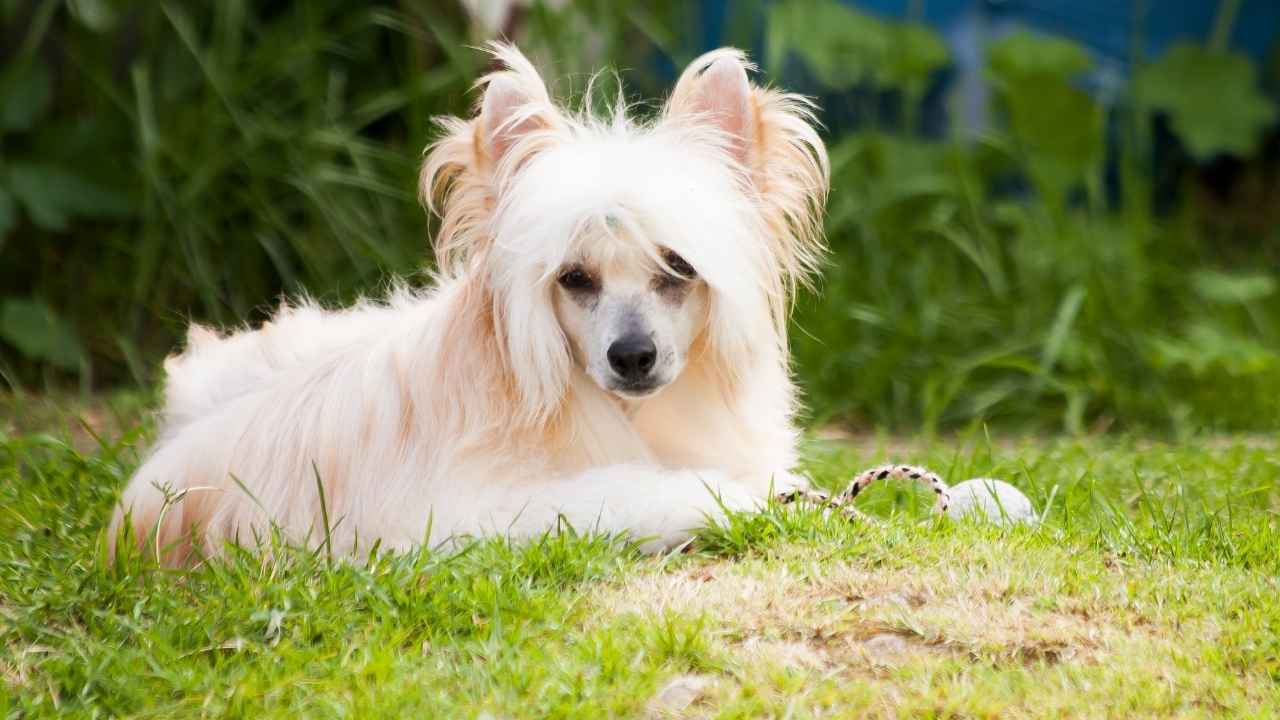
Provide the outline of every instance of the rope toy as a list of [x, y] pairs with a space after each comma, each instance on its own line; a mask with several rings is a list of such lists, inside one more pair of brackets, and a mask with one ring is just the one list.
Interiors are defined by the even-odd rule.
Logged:
[[813, 503], [861, 519], [870, 519], [852, 507], [853, 500], [868, 486], [874, 482], [891, 478], [901, 480], [917, 481], [929, 488], [937, 496], [933, 512], [957, 519], [974, 516], [1000, 525], [1037, 522], [1038, 518], [1028, 498], [1013, 485], [991, 478], [973, 478], [949, 488], [939, 475], [921, 467], [899, 464], [889, 464], [871, 468], [856, 475], [848, 487], [833, 497], [828, 493], [818, 490], [793, 490], [779, 495], [778, 500], [783, 503], [802, 501]]

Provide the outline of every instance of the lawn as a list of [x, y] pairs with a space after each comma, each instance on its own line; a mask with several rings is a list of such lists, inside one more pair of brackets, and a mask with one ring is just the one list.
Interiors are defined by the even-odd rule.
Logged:
[[891, 459], [926, 464], [952, 479], [991, 474], [1018, 484], [1047, 515], [1042, 526], [1006, 529], [932, 519], [928, 492], [899, 484], [875, 485], [859, 498], [858, 506], [883, 522], [850, 522], [807, 508], [777, 506], [704, 532], [687, 553], [643, 557], [619, 539], [561, 533], [521, 547], [487, 540], [456, 554], [375, 555], [348, 562], [282, 546], [269, 558], [237, 552], [189, 571], [160, 570], [141, 556], [108, 567], [99, 550], [102, 526], [146, 439], [132, 400], [119, 416], [97, 407], [74, 433], [56, 427], [52, 415], [6, 407], [12, 419], [0, 431], [0, 709], [4, 717], [683, 717], [764, 717], [1275, 716], [1280, 710], [1280, 522], [1280, 443], [1273, 437], [1205, 437], [1172, 444], [1128, 438], [1014, 439], [973, 432], [932, 440], [892, 437], [812, 438], [805, 455], [818, 482], [835, 487], [865, 465]]

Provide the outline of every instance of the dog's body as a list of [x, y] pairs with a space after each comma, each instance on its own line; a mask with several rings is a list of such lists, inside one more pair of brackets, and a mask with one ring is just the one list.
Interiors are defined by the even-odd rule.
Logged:
[[374, 545], [398, 549], [469, 534], [535, 535], [565, 522], [577, 529], [627, 533], [658, 549], [679, 541], [723, 508], [747, 508], [798, 483], [785, 325], [789, 294], [817, 257], [819, 212], [826, 188], [826, 158], [801, 99], [749, 86], [740, 54], [726, 50], [706, 55], [686, 71], [658, 122], [637, 128], [619, 112], [607, 121], [570, 117], [551, 103], [536, 72], [513, 48], [497, 47], [506, 69], [489, 76], [479, 117], [445, 122], [446, 137], [429, 151], [423, 171], [423, 197], [440, 202], [439, 278], [430, 292], [397, 291], [389, 300], [335, 312], [308, 305], [286, 308], [262, 328], [225, 337], [194, 327], [184, 353], [168, 360], [166, 409], [160, 439], [126, 490], [114, 527], [128, 514], [140, 540], [153, 530], [171, 562], [187, 561], [198, 537], [201, 552], [216, 552], [227, 539], [250, 540], [276, 524], [291, 540], [317, 542], [327, 535], [340, 553]]

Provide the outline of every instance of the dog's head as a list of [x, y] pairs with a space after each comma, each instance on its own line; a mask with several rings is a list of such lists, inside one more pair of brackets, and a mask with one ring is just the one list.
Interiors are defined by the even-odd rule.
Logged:
[[575, 364], [605, 391], [630, 399], [645, 398], [677, 379], [687, 364], [705, 357], [729, 388], [760, 362], [785, 363], [785, 321], [792, 289], [812, 271], [821, 250], [820, 214], [828, 183], [827, 160], [806, 99], [752, 86], [743, 54], [730, 48], [713, 51], [694, 61], [682, 75], [660, 115], [646, 124], [630, 120], [621, 101], [609, 118], [569, 112], [553, 103], [537, 71], [515, 48], [496, 44], [491, 50], [504, 68], [483, 78], [484, 95], [474, 119], [444, 119], [445, 137], [429, 150], [422, 172], [421, 195], [443, 219], [436, 246], [442, 273], [475, 281], [491, 299], [494, 322], [513, 380], [529, 417], [548, 417], [559, 406]]

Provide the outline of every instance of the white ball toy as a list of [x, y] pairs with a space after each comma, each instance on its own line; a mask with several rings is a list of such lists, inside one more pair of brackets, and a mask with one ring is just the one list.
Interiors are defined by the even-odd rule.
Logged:
[[960, 483], [949, 488], [950, 502], [945, 512], [947, 516], [956, 519], [967, 517], [979, 517], [1000, 525], [1023, 523], [1034, 523], [1039, 519], [1028, 498], [1014, 486], [999, 480], [988, 478], [975, 478]]

